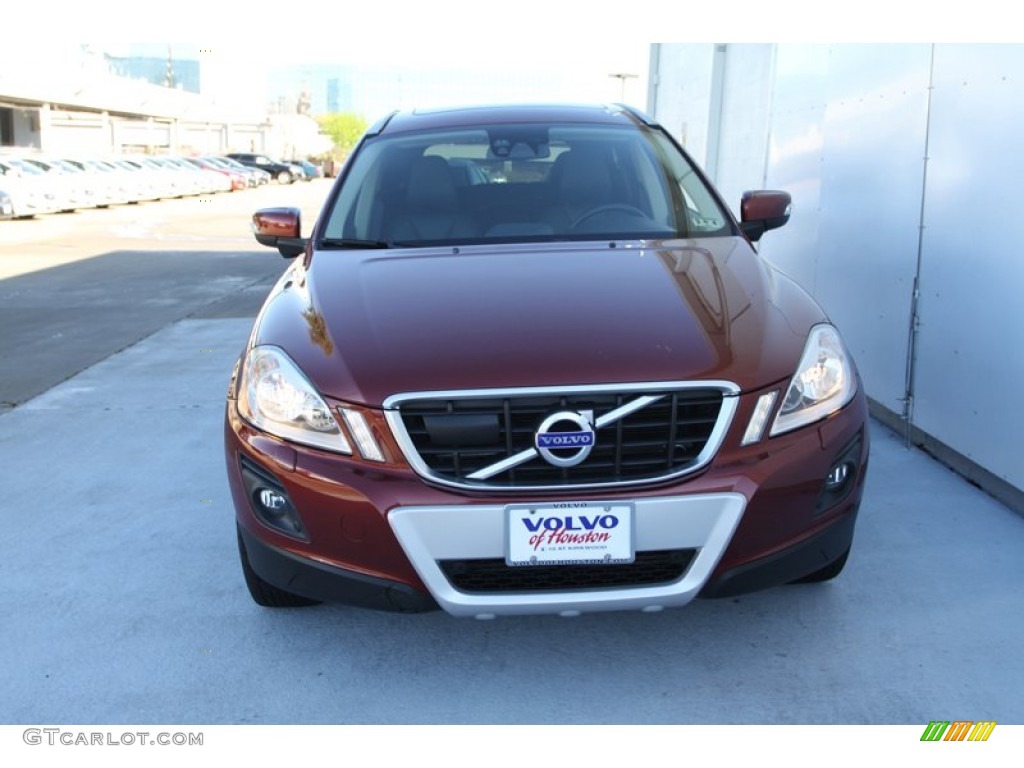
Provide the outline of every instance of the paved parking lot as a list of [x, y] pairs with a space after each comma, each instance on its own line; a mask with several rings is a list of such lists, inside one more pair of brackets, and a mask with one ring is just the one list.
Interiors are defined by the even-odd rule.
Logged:
[[252, 604], [240, 576], [221, 447], [222, 409], [229, 370], [246, 337], [258, 297], [285, 263], [270, 251], [256, 252], [237, 225], [241, 205], [289, 203], [296, 194], [309, 206], [323, 190], [306, 188], [228, 201], [195, 233], [196, 206], [151, 209], [162, 222], [155, 228], [140, 208], [132, 227], [167, 239], [162, 242], [97, 230], [84, 240], [33, 221], [41, 235], [6, 240], [0, 222], [0, 270], [31, 252], [49, 253], [64, 243], [81, 254], [54, 268], [0, 279], [0, 382], [12, 407], [0, 412], [1, 485], [0, 592], [0, 723], [497, 723], [901, 723], [962, 719], [1024, 723], [1024, 619], [1019, 592], [1024, 579], [1024, 520], [875, 423], [869, 480], [851, 561], [833, 584], [787, 587], [657, 614], [596, 614], [577, 618], [533, 617], [482, 622], [453, 619], [443, 614], [394, 615], [338, 606], [270, 611]]

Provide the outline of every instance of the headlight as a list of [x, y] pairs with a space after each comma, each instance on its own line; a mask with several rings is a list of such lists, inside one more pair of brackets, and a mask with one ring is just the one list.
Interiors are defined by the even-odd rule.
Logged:
[[308, 380], [282, 350], [270, 346], [255, 348], [248, 354], [243, 367], [238, 402], [239, 413], [248, 422], [259, 429], [285, 439], [339, 453], [352, 454], [352, 449], [327, 405]]
[[784, 433], [824, 418], [849, 403], [856, 391], [856, 386], [853, 365], [836, 329], [829, 325], [818, 325], [811, 329], [804, 351], [770, 432], [772, 436]]

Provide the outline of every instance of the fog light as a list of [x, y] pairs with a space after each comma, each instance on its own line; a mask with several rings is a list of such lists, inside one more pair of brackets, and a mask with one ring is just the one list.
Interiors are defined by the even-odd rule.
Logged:
[[862, 437], [859, 433], [851, 442], [847, 444], [834, 461], [825, 476], [822, 489], [816, 507], [815, 514], [819, 514], [835, 506], [845, 500], [855, 487], [858, 469], [861, 459]]
[[250, 501], [250, 507], [257, 518], [266, 525], [284, 534], [309, 542], [302, 520], [283, 487], [271, 474], [248, 459], [240, 457], [240, 464], [242, 479]]
[[268, 511], [275, 512], [284, 508], [288, 505], [287, 497], [274, 489], [266, 488], [258, 490], [258, 499], [260, 504]]
[[829, 491], [834, 491], [841, 487], [846, 480], [851, 470], [851, 466], [845, 462], [832, 468], [826, 478], [826, 489]]

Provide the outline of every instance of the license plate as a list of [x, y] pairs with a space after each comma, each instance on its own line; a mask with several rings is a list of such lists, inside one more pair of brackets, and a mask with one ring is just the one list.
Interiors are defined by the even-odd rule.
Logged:
[[634, 559], [634, 507], [632, 503], [620, 502], [565, 502], [539, 505], [511, 505], [506, 507], [507, 549], [506, 562], [510, 566], [632, 563]]

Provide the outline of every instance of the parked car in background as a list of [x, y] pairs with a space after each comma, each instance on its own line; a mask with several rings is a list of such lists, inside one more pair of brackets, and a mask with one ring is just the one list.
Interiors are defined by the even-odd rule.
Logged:
[[31, 163], [42, 170], [47, 174], [54, 185], [61, 190], [61, 211], [71, 211], [96, 207], [96, 199], [92, 188], [89, 184], [82, 171], [75, 166], [64, 161], [47, 156], [30, 155], [23, 158], [26, 162]]
[[300, 167], [303, 172], [303, 180], [308, 181], [314, 179], [323, 177], [323, 171], [321, 167], [307, 160], [295, 160], [291, 163]]
[[272, 180], [272, 176], [268, 172], [256, 167], [244, 165], [233, 159], [225, 156], [207, 156], [207, 159], [224, 166], [230, 169], [243, 171], [251, 177], [254, 182], [254, 186], [267, 184]]
[[62, 166], [81, 175], [81, 183], [85, 188], [88, 199], [93, 207], [105, 208], [125, 201], [120, 188], [114, 175], [107, 170], [103, 170], [98, 166], [88, 161], [65, 158], [56, 159]]
[[106, 187], [111, 198], [111, 204], [131, 204], [139, 202], [138, 189], [139, 185], [134, 175], [124, 168], [111, 161], [93, 158], [76, 158], [72, 161], [94, 170], [103, 179], [101, 183]]
[[268, 173], [281, 184], [290, 184], [303, 176], [302, 168], [293, 164], [273, 160], [264, 154], [250, 153], [228, 153], [226, 156], [244, 165], [258, 168]]
[[66, 156], [46, 154], [28, 147], [2, 147], [0, 151], [0, 189], [5, 193], [3, 218], [20, 218], [88, 208], [106, 208], [110, 206], [247, 189], [270, 181], [270, 175], [256, 167], [248, 167], [226, 157], [185, 158], [172, 155], [127, 154], [98, 157], [81, 154]]
[[51, 163], [42, 161], [36, 157], [30, 158], [21, 153], [17, 155], [3, 155], [2, 160], [7, 166], [17, 169], [31, 185], [41, 204], [39, 212], [70, 212], [84, 206], [81, 190], [68, 178], [64, 171], [58, 168]]
[[210, 160], [200, 157], [189, 157], [184, 160], [196, 168], [219, 174], [227, 178], [231, 191], [241, 190], [255, 185], [255, 181], [252, 181], [248, 175], [240, 171], [216, 164]]
[[119, 185], [123, 191], [127, 200], [133, 204], [156, 199], [152, 184], [149, 175], [138, 166], [118, 157], [108, 157], [98, 161], [110, 167], [117, 175]]
[[36, 166], [20, 162], [6, 155], [0, 155], [0, 181], [11, 200], [13, 209], [12, 218], [26, 218], [41, 214], [52, 213], [61, 210], [62, 196], [52, 179]]
[[200, 167], [184, 158], [175, 156], [168, 156], [163, 159], [181, 172], [185, 176], [192, 179], [192, 186], [196, 195], [207, 195], [232, 191], [233, 185], [231, 178], [225, 174], [209, 168]]
[[512, 106], [393, 114], [366, 132], [305, 239], [296, 208], [261, 209], [252, 217], [256, 239], [294, 260], [268, 296], [230, 379], [225, 418], [226, 468], [236, 514], [241, 570], [253, 600], [263, 606], [295, 606], [328, 599], [389, 610], [443, 609], [454, 615], [490, 618], [500, 615], [626, 610], [654, 612], [702, 597], [728, 596], [786, 583], [828, 581], [841, 573], [850, 551], [868, 463], [869, 437], [865, 391], [839, 331], [809, 295], [757, 253], [754, 242], [789, 220], [790, 194], [766, 189], [742, 195], [739, 221], [670, 132], [628, 107]]
[[192, 163], [225, 174], [231, 179], [233, 191], [256, 187], [258, 182], [255, 175], [258, 171], [238, 164], [232, 166], [226, 163], [223, 159], [206, 156], [194, 156], [187, 159]]

